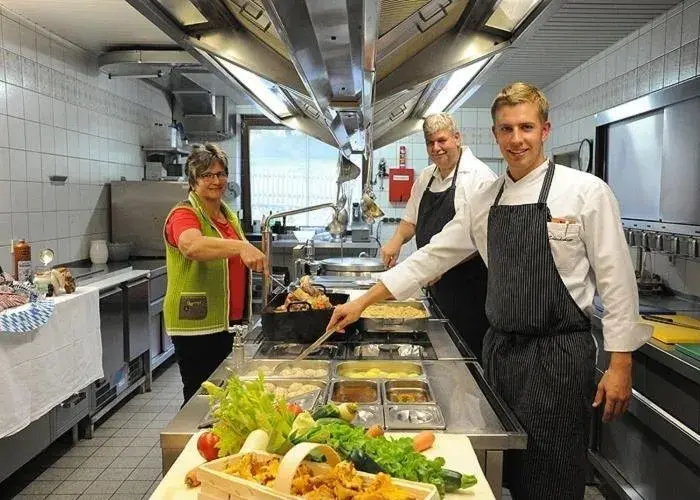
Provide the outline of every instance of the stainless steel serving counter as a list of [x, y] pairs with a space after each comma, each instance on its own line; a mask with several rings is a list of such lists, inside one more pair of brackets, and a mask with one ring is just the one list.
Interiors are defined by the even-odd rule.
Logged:
[[[479, 366], [471, 353], [456, 335], [450, 323], [438, 317], [430, 321], [427, 333], [437, 359], [421, 361], [435, 398], [444, 416], [446, 433], [463, 434], [469, 437], [496, 498], [500, 498], [502, 475], [503, 451], [510, 449], [524, 449], [526, 445], [526, 435], [519, 423], [487, 383]], [[192, 398], [161, 433], [163, 473], [167, 472], [208, 412], [208, 397], [200, 393]], [[245, 356], [246, 360], [253, 358], [260, 345], [260, 323], [249, 333]], [[233, 362], [227, 358], [209, 378], [213, 380], [227, 379], [233, 372]], [[330, 360], [332, 366], [342, 360]]]

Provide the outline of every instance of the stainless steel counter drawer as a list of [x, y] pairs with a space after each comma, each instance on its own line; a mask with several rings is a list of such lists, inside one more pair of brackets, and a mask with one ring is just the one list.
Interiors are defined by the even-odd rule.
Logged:
[[167, 281], [167, 273], [159, 276], [150, 278], [149, 283], [149, 292], [150, 300], [154, 301], [160, 298], [164, 297], [166, 291]]
[[55, 439], [70, 429], [89, 414], [89, 400], [87, 396], [87, 388], [70, 397], [52, 410], [51, 415], [51, 420], [52, 438]]

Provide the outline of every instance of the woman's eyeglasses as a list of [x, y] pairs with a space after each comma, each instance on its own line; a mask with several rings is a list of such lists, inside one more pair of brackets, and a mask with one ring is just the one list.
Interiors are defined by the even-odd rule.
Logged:
[[199, 175], [199, 177], [206, 180], [207, 181], [212, 181], [215, 177], [221, 179], [225, 179], [228, 177], [228, 173], [224, 171], [220, 172], [206, 172]]

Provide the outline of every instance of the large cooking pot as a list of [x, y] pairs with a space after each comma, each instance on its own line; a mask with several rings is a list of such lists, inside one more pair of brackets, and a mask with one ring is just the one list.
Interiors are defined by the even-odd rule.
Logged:
[[339, 276], [346, 276], [369, 277], [374, 273], [386, 271], [386, 267], [380, 259], [365, 257], [345, 257], [343, 258], [329, 258], [320, 261], [321, 265], [320, 272], [321, 275]]

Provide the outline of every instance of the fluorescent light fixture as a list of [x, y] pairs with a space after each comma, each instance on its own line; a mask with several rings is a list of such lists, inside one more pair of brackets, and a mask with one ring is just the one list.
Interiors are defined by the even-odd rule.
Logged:
[[281, 91], [277, 85], [249, 71], [226, 60], [215, 56], [218, 63], [222, 65], [233, 77], [251, 93], [273, 113], [280, 118], [286, 118], [292, 116], [292, 114]]
[[497, 7], [486, 23], [486, 26], [510, 32], [514, 31], [517, 27], [532, 11], [542, 0], [502, 0]]
[[461, 92], [473, 79], [489, 61], [489, 58], [485, 58], [459, 69], [452, 73], [447, 83], [443, 88], [424, 114], [426, 116], [444, 111], [449, 107]]

